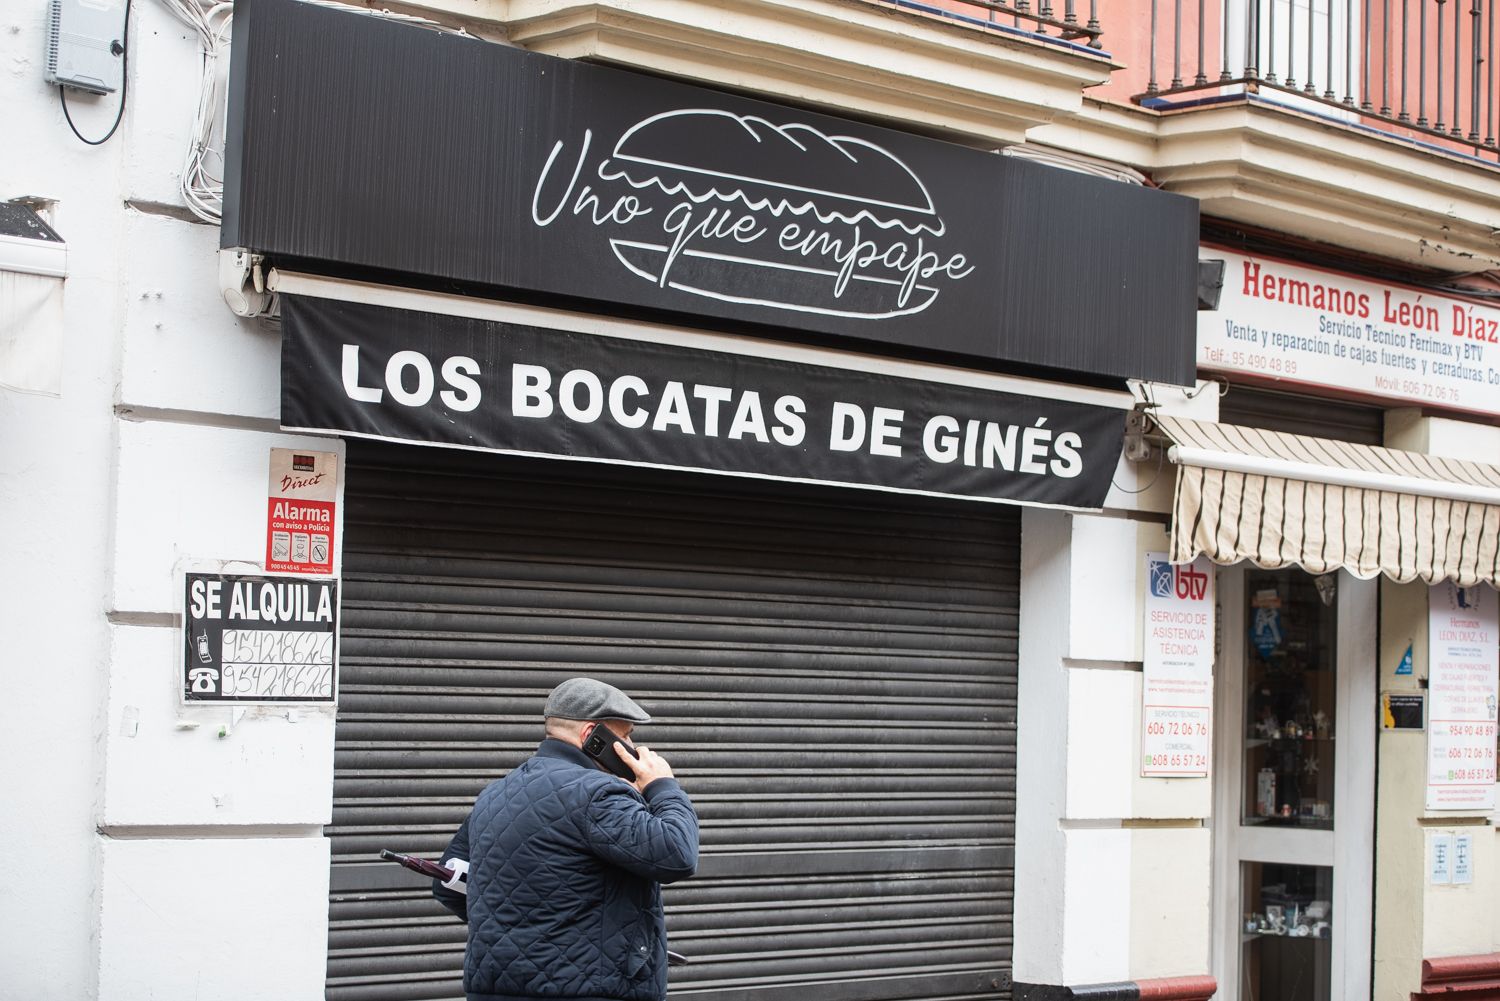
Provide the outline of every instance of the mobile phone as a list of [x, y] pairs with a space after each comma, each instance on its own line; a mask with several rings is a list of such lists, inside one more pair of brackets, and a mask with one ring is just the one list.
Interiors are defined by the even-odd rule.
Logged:
[[614, 742], [619, 741], [633, 757], [640, 757], [627, 739], [619, 737], [603, 724], [596, 724], [582, 744], [582, 748], [586, 755], [596, 761], [613, 774], [634, 782], [635, 774], [620, 757]]

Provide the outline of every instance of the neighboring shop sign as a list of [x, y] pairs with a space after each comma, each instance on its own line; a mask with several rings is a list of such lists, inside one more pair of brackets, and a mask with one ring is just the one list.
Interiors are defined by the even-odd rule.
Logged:
[[1138, 377], [1180, 384], [1192, 382], [1198, 210], [1194, 199], [678, 82], [290, 0], [258, 0], [235, 13], [222, 242], [273, 256], [375, 269], [392, 277], [420, 275], [482, 287], [484, 295], [542, 297], [759, 325], [799, 339], [813, 333], [1112, 378]]
[[183, 700], [196, 703], [332, 703], [336, 700], [338, 583], [335, 579], [282, 576], [251, 576], [209, 573], [187, 573], [185, 587]]
[[1429, 692], [1427, 810], [1491, 810], [1495, 808], [1497, 701], [1500, 697], [1500, 634], [1496, 591], [1483, 586], [1462, 589], [1447, 581], [1429, 589]]
[[333, 549], [336, 537], [337, 457], [336, 453], [277, 448], [270, 449], [270, 468], [265, 567], [268, 571], [319, 574], [331, 574], [333, 570]]
[[1212, 668], [1214, 659], [1215, 614], [1214, 567], [1206, 556], [1182, 566], [1173, 566], [1165, 553], [1147, 552], [1146, 556], [1147, 584], [1145, 607], [1141, 775], [1152, 777], [1206, 777], [1211, 747]]
[[1493, 415], [1500, 414], [1500, 308], [1405, 286], [1378, 283], [1335, 272], [1204, 247], [1202, 257], [1227, 261], [1219, 309], [1198, 313], [1198, 364], [1201, 369], [1249, 374], [1421, 405]]
[[1108, 407], [670, 345], [296, 296], [283, 296], [283, 427], [512, 453], [602, 460], [941, 495], [1087, 508], [1102, 507], [1121, 453], [1125, 412]]

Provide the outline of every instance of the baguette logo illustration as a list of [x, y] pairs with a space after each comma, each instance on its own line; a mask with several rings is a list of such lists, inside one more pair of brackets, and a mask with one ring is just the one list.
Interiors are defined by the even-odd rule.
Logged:
[[607, 155], [596, 155], [594, 131], [588, 129], [574, 152], [561, 139], [554, 144], [533, 190], [532, 220], [540, 228], [570, 217], [600, 230], [623, 269], [660, 288], [767, 309], [871, 319], [917, 314], [933, 305], [946, 283], [962, 280], [975, 269], [964, 254], [943, 247], [946, 227], [921, 179], [906, 163], [884, 148], [861, 138], [827, 134], [807, 124], [775, 122], [713, 109], [677, 109], [645, 118], [624, 131]]

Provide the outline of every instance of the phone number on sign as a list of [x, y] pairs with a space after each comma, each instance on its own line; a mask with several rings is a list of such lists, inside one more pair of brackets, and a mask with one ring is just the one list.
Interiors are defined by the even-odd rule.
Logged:
[[1374, 381], [1377, 389], [1400, 394], [1409, 397], [1420, 397], [1442, 402], [1458, 403], [1461, 397], [1460, 390], [1456, 387], [1445, 386], [1412, 380], [1389, 377], [1376, 376]]
[[[1239, 351], [1227, 351], [1217, 348], [1205, 348], [1205, 363], [1211, 366], [1226, 366], [1235, 370], [1265, 373], [1279, 378], [1296, 376], [1300, 370], [1297, 359]], [[1385, 375], [1375, 374], [1373, 378], [1374, 388], [1381, 392], [1408, 398], [1420, 398], [1442, 403], [1457, 404], [1464, 400], [1460, 387]]]
[[1208, 724], [1202, 723], [1167, 721], [1155, 721], [1147, 724], [1146, 731], [1148, 735], [1175, 736], [1197, 736], [1206, 737], [1209, 733]]
[[1296, 374], [1298, 367], [1296, 359], [1256, 354], [1248, 354], [1238, 351], [1231, 351], [1228, 355], [1229, 364], [1237, 368], [1246, 368], [1286, 375]]
[[1145, 766], [1149, 769], [1175, 768], [1194, 769], [1207, 769], [1207, 754], [1198, 754], [1182, 753], [1180, 754], [1149, 754], [1144, 756]]
[[1485, 738], [1491, 738], [1495, 736], [1496, 730], [1496, 725], [1491, 723], [1451, 723], [1446, 726], [1446, 732], [1454, 736], [1469, 736]]
[[333, 698], [333, 665], [241, 664], [224, 664], [222, 674], [222, 695], [227, 698]]

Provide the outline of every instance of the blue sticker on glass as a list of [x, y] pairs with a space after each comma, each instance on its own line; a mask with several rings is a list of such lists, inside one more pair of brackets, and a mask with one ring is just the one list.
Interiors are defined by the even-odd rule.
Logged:
[[1283, 642], [1279, 609], [1271, 608], [1260, 608], [1256, 610], [1250, 632], [1251, 641], [1263, 659], [1268, 658]]

